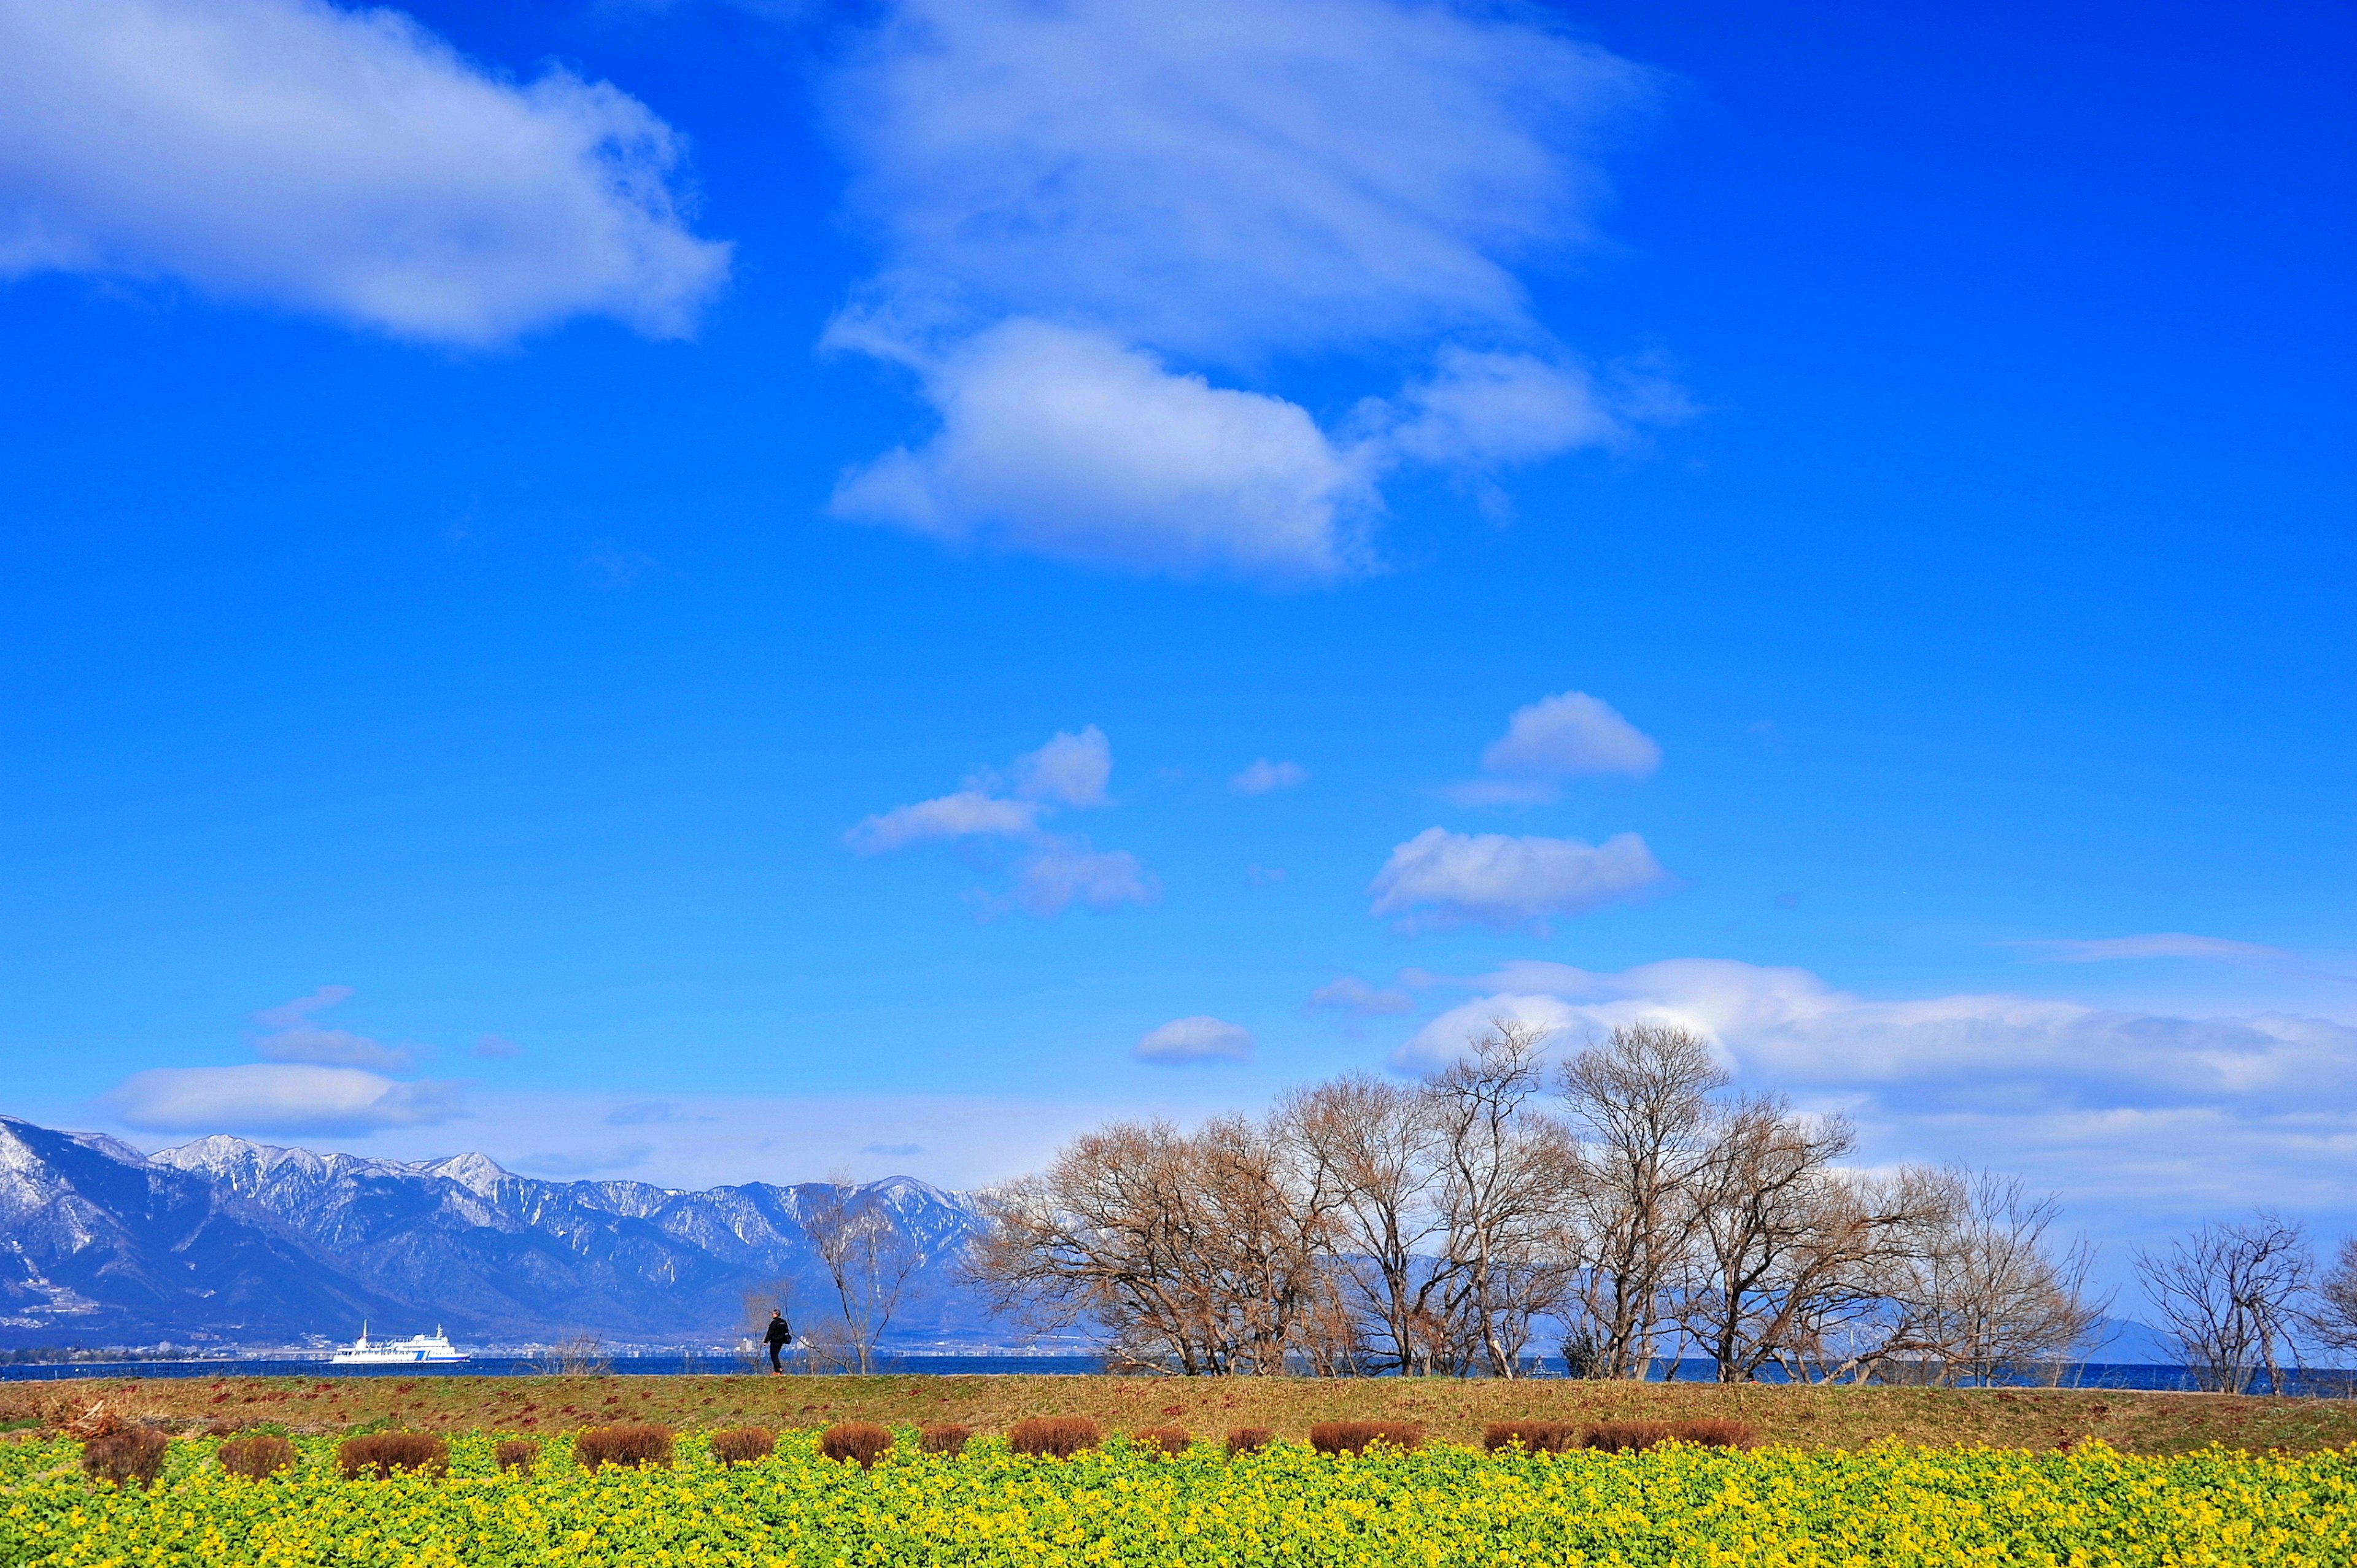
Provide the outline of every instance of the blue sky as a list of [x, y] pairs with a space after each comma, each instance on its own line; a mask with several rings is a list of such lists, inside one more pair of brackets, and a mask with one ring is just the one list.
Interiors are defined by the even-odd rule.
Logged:
[[1351, 1067], [1413, 1070], [1495, 1013], [1581, 1032], [1657, 1012], [1710, 1029], [1750, 1083], [1858, 1115], [1873, 1159], [1968, 1156], [2030, 1172], [2102, 1236], [2132, 1240], [2264, 1198], [2343, 1231], [2357, 1158], [2352, 338], [2351, 18], [2341, 8], [1566, 6], [920, 0], [866, 9], [557, 3], [358, 15], [295, 0], [113, 0], [77, 11], [0, 4], [0, 1035], [10, 1112], [161, 1144], [217, 1129], [408, 1156], [477, 1146], [521, 1168], [690, 1183], [897, 1170], [960, 1184], [1011, 1174], [1097, 1116], [1256, 1106], [1282, 1086]]

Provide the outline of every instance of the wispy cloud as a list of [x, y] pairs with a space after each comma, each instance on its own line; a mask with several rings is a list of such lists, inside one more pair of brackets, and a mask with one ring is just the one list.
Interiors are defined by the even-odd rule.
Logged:
[[79, 5], [0, 4], [0, 277], [47, 270], [181, 281], [219, 298], [263, 302], [429, 340], [487, 344], [579, 314], [613, 317], [655, 337], [682, 335], [726, 275], [728, 248], [694, 236], [682, 218], [675, 179], [680, 142], [669, 126], [628, 94], [554, 68], [525, 85], [484, 71], [397, 10], [351, 10], [317, 0], [91, 0]]
[[[1097, 0], [1045, 7], [1013, 0], [902, 0], [831, 80], [832, 116], [855, 168], [850, 207], [883, 242], [888, 264], [835, 322], [829, 342], [908, 367], [940, 419], [936, 433], [848, 475], [834, 501], [841, 515], [1092, 564], [1150, 572], [1316, 582], [1366, 569], [1382, 474], [1406, 461], [1479, 469], [1625, 441], [1669, 401], [1593, 374], [1533, 317], [1516, 264], [1581, 244], [1600, 188], [1595, 137], [1649, 97], [1644, 71], [1528, 14], [1373, 0], [1205, 0], [1189, 6]], [[1388, 348], [1415, 367], [1393, 396], [1371, 398], [1330, 427], [1270, 390], [1215, 380], [1261, 371], [1275, 352]]]
[[1111, 746], [1102, 730], [1091, 725], [1077, 732], [1060, 732], [1040, 747], [1016, 759], [1005, 778], [985, 771], [957, 792], [867, 817], [845, 832], [845, 841], [856, 854], [879, 854], [927, 841], [1006, 840], [1017, 847], [1011, 887], [1003, 894], [981, 894], [974, 901], [985, 915], [1017, 910], [1049, 918], [1077, 903], [1102, 913], [1127, 903], [1149, 903], [1157, 897], [1155, 884], [1136, 857], [1125, 851], [1097, 851], [1086, 835], [1053, 832], [1042, 825], [1042, 818], [1062, 808], [1092, 809], [1110, 806]]
[[1404, 1015], [1416, 1011], [1417, 1002], [1408, 991], [1398, 987], [1377, 988], [1360, 977], [1345, 975], [1313, 990], [1307, 1004], [1310, 1008], [1345, 1012], [1360, 1017]]
[[1308, 770], [1297, 763], [1258, 758], [1230, 779], [1230, 789], [1240, 795], [1255, 796], [1299, 787], [1308, 781]]
[[423, 1047], [413, 1046], [388, 1046], [375, 1039], [341, 1029], [319, 1027], [311, 1021], [314, 1015], [337, 1006], [355, 994], [350, 986], [332, 984], [320, 987], [315, 993], [256, 1013], [253, 1019], [272, 1031], [254, 1041], [255, 1053], [270, 1061], [354, 1067], [397, 1073], [412, 1068]]
[[2277, 962], [2288, 961], [2292, 955], [2281, 949], [2249, 942], [2182, 933], [2149, 933], [2105, 939], [2035, 940], [2012, 944], [2039, 950], [2047, 961], [2076, 964], [2120, 960], [2187, 959], [2244, 962]]

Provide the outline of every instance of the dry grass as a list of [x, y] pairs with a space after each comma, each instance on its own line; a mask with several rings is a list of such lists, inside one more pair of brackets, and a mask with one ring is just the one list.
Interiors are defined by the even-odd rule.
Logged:
[[739, 1424], [805, 1429], [854, 1420], [909, 1428], [948, 1423], [991, 1434], [1046, 1412], [1073, 1413], [1115, 1432], [1171, 1423], [1200, 1432], [1254, 1426], [1298, 1442], [1313, 1423], [1345, 1420], [1416, 1422], [1437, 1441], [1476, 1444], [1490, 1424], [1530, 1420], [1592, 1426], [1616, 1421], [1741, 1421], [1765, 1442], [1856, 1449], [1889, 1435], [1932, 1445], [1964, 1443], [2050, 1450], [2092, 1436], [2131, 1454], [2179, 1454], [2209, 1445], [2304, 1453], [2357, 1444], [2357, 1401], [2061, 1390], [1986, 1390], [1421, 1380], [1179, 1379], [1020, 1375], [772, 1377], [768, 1376], [79, 1380], [43, 1386], [43, 1423], [59, 1428], [97, 1406], [192, 1434], [215, 1422], [280, 1424], [294, 1433], [334, 1434], [367, 1425], [551, 1436], [597, 1423], [636, 1420], [698, 1430]]
[[400, 1471], [447, 1475], [448, 1465], [447, 1440], [439, 1434], [415, 1432], [400, 1432], [368, 1434], [349, 1438], [338, 1447], [338, 1465], [346, 1480], [371, 1473], [380, 1477], [388, 1477]]
[[754, 1462], [774, 1455], [777, 1444], [777, 1434], [768, 1427], [746, 1426], [730, 1428], [715, 1433], [711, 1439], [711, 1449], [724, 1466]]
[[581, 1468], [594, 1470], [602, 1466], [670, 1467], [673, 1458], [674, 1434], [667, 1425], [649, 1423], [629, 1423], [585, 1429], [577, 1434], [575, 1443], [575, 1459]]
[[1183, 1427], [1163, 1426], [1144, 1429], [1131, 1434], [1131, 1442], [1139, 1451], [1158, 1457], [1171, 1456], [1186, 1453], [1193, 1443], [1192, 1434]]
[[1272, 1430], [1263, 1427], [1238, 1427], [1230, 1430], [1225, 1438], [1225, 1452], [1232, 1458], [1243, 1454], [1255, 1452], [1267, 1445], [1275, 1437]]
[[1561, 1453], [1582, 1445], [1582, 1430], [1577, 1423], [1526, 1419], [1491, 1423], [1484, 1431], [1481, 1443], [1485, 1450], [1491, 1453], [1517, 1447], [1529, 1452]]
[[871, 1466], [895, 1445], [893, 1434], [886, 1427], [870, 1423], [850, 1422], [832, 1425], [822, 1435], [820, 1448], [822, 1455], [829, 1459], [856, 1462], [863, 1469]]
[[954, 1455], [961, 1455], [973, 1435], [971, 1430], [963, 1425], [948, 1423], [934, 1423], [923, 1426], [920, 1437], [920, 1448], [924, 1453]]
[[1103, 1441], [1102, 1431], [1096, 1423], [1084, 1417], [1049, 1416], [1028, 1418], [1017, 1422], [1007, 1432], [1009, 1445], [1016, 1453], [1066, 1459], [1082, 1451], [1097, 1447]]
[[285, 1437], [265, 1434], [257, 1434], [229, 1441], [219, 1449], [216, 1458], [224, 1471], [256, 1480], [265, 1479], [296, 1465], [298, 1455], [293, 1443]]
[[1329, 1455], [1358, 1455], [1378, 1442], [1404, 1450], [1412, 1451], [1423, 1447], [1426, 1435], [1422, 1425], [1411, 1423], [1387, 1422], [1334, 1422], [1315, 1423], [1309, 1428], [1308, 1442], [1318, 1452]]
[[92, 1478], [120, 1486], [135, 1483], [144, 1487], [152, 1486], [160, 1475], [169, 1444], [168, 1435], [162, 1431], [143, 1426], [122, 1426], [98, 1433], [86, 1440], [81, 1461], [82, 1470]]

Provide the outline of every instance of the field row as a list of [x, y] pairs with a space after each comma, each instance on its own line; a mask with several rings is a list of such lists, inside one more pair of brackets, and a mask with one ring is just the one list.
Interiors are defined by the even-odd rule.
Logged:
[[1208, 1443], [1172, 1455], [1121, 1438], [1067, 1460], [1020, 1455], [999, 1437], [975, 1438], [962, 1454], [927, 1453], [911, 1428], [871, 1468], [822, 1457], [817, 1432], [787, 1432], [771, 1457], [731, 1466], [717, 1462], [707, 1434], [682, 1434], [672, 1468], [585, 1470], [571, 1461], [571, 1438], [547, 1439], [535, 1466], [501, 1470], [496, 1433], [453, 1437], [447, 1475], [344, 1479], [332, 1439], [297, 1439], [298, 1467], [263, 1482], [225, 1473], [213, 1439], [172, 1442], [160, 1483], [147, 1490], [85, 1480], [80, 1444], [56, 1439], [0, 1448], [0, 1564], [7, 1568], [290, 1568], [306, 1563], [353, 1568], [805, 1568], [933, 1564], [1035, 1568], [1126, 1565], [1626, 1565], [2280, 1564], [2341, 1567], [2357, 1559], [2357, 1454], [2257, 1456], [2221, 1450], [2162, 1458], [2128, 1456], [2094, 1443], [2067, 1453], [1878, 1444], [1858, 1453], [1776, 1445], [1749, 1452], [1679, 1444], [1641, 1452], [1501, 1453], [1449, 1444], [1336, 1456], [1285, 1441], [1234, 1455]]

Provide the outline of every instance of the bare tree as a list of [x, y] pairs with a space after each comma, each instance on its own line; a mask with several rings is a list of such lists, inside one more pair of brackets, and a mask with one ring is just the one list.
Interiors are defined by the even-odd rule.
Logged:
[[1878, 1274], [1902, 1248], [1913, 1211], [1929, 1199], [1920, 1180], [1906, 1175], [1888, 1184], [1867, 1181], [1835, 1166], [1855, 1147], [1855, 1133], [1846, 1118], [1795, 1115], [1779, 1098], [1760, 1097], [1739, 1102], [1723, 1116], [1698, 1178], [1697, 1244], [1678, 1304], [1681, 1325], [1715, 1363], [1719, 1381], [1752, 1381], [1772, 1362], [1796, 1377], [1817, 1380], [1844, 1373], [1854, 1359], [1842, 1342], [1879, 1307]]
[[2032, 1194], [2022, 1178], [1955, 1165], [1921, 1174], [1900, 1245], [1888, 1262], [1880, 1289], [1891, 1309], [1876, 1323], [1883, 1336], [1859, 1357], [1861, 1375], [1942, 1384], [1989, 1382], [2001, 1374], [2058, 1375], [2063, 1365], [2083, 1350], [2109, 1300], [2089, 1290], [2093, 1249], [2083, 1238], [2060, 1248], [2048, 1235], [2061, 1215], [2059, 1197]]
[[1327, 1264], [1333, 1249], [1334, 1191], [1313, 1164], [1297, 1165], [1266, 1127], [1242, 1118], [1222, 1118], [1185, 1137], [1168, 1122], [1115, 1124], [1068, 1144], [1045, 1174], [1009, 1184], [994, 1197], [992, 1230], [973, 1253], [968, 1271], [1003, 1309], [1019, 1311], [1044, 1327], [1094, 1323], [1117, 1354], [1187, 1374], [1283, 1371], [1288, 1353], [1298, 1349], [1334, 1364], [1336, 1298]]
[[[881, 1190], [855, 1187], [845, 1176], [837, 1175], [814, 1190], [805, 1188], [800, 1203], [800, 1219], [835, 1290], [842, 1318], [840, 1357], [863, 1375], [874, 1369], [876, 1349], [924, 1256]], [[806, 1345], [815, 1353], [830, 1349], [831, 1326], [818, 1325], [805, 1331]]]
[[2208, 1222], [2190, 1237], [2174, 1240], [2166, 1256], [2138, 1252], [2134, 1260], [2147, 1294], [2197, 1386], [2211, 1391], [2247, 1392], [2260, 1371], [2266, 1372], [2270, 1391], [2283, 1392], [2283, 1362], [2297, 1354], [2296, 1337], [2315, 1267], [2303, 1228], [2262, 1208], [2244, 1223]]
[[1729, 1081], [1704, 1037], [1676, 1026], [1642, 1022], [1618, 1026], [1564, 1064], [1557, 1083], [1580, 1139], [1578, 1176], [1569, 1195], [1577, 1217], [1587, 1266], [1581, 1273], [1572, 1332], [1586, 1365], [1574, 1374], [1608, 1379], [1644, 1379], [1656, 1351], [1657, 1335], [1668, 1310], [1667, 1293], [1690, 1255], [1700, 1215], [1695, 1187], [1709, 1154], [1717, 1109], [1710, 1098]]
[[1316, 1165], [1333, 1197], [1331, 1215], [1339, 1252], [1331, 1270], [1334, 1284], [1365, 1327], [1358, 1332], [1370, 1370], [1408, 1372], [1423, 1369], [1428, 1296], [1436, 1273], [1433, 1251], [1446, 1221], [1431, 1199], [1437, 1180], [1436, 1133], [1424, 1099], [1416, 1090], [1355, 1073], [1287, 1095], [1276, 1112], [1277, 1133]]
[[2357, 1235], [2342, 1240], [2331, 1267], [2316, 1284], [2316, 1303], [2309, 1322], [2317, 1337], [2329, 1346], [2341, 1350], [2357, 1349]]
[[1437, 1276], [1442, 1308], [1426, 1326], [1476, 1348], [1491, 1376], [1516, 1377], [1533, 1319], [1556, 1307], [1571, 1276], [1566, 1197], [1575, 1179], [1577, 1157], [1563, 1124], [1529, 1106], [1544, 1090], [1544, 1030], [1501, 1017], [1470, 1044], [1470, 1054], [1429, 1078], [1423, 1091], [1436, 1137], [1439, 1167], [1437, 1199], [1444, 1221], [1446, 1268]]

